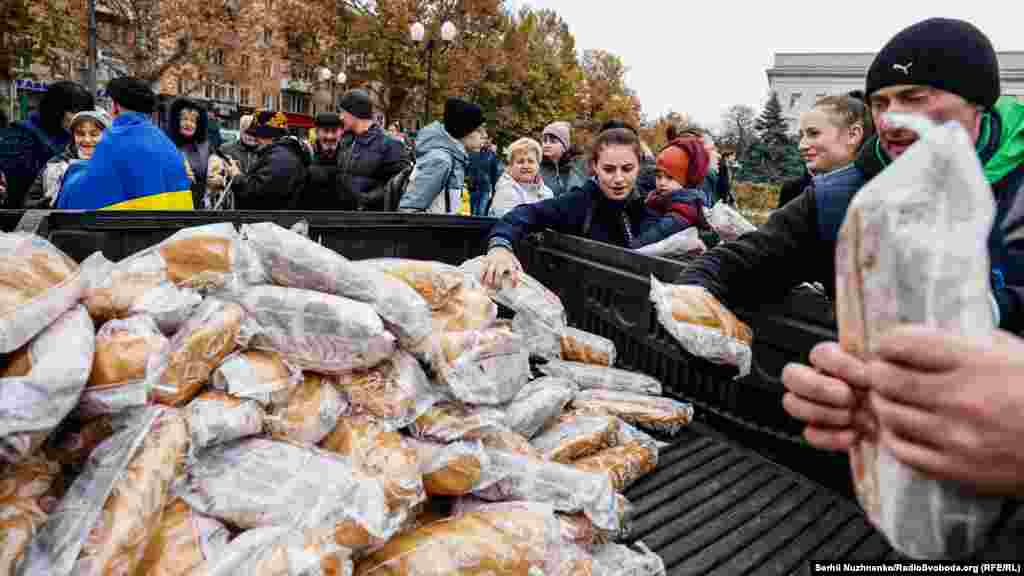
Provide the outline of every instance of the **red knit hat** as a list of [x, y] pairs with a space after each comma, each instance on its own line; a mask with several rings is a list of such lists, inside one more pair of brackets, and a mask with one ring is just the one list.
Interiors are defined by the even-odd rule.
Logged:
[[709, 158], [701, 140], [691, 137], [682, 137], [671, 142], [657, 157], [657, 169], [661, 170], [685, 187], [691, 188], [700, 186], [707, 174], [709, 167]]

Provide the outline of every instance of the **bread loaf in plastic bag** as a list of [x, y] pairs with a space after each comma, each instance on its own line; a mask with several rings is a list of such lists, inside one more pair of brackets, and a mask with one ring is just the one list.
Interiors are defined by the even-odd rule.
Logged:
[[732, 241], [737, 239], [747, 233], [756, 231], [756, 227], [734, 208], [723, 202], [718, 202], [710, 210], [706, 210], [706, 218], [709, 224], [723, 241]]
[[393, 356], [370, 369], [360, 370], [338, 375], [334, 380], [338, 388], [346, 397], [353, 413], [369, 415], [385, 424], [388, 429], [397, 430], [406, 427], [431, 408], [443, 396], [432, 385], [420, 364], [408, 353], [399, 349]]
[[658, 459], [658, 449], [633, 441], [621, 445], [604, 449], [594, 454], [574, 461], [572, 465], [578, 469], [593, 472], [603, 472], [609, 475], [613, 485], [617, 491], [622, 492], [629, 488], [633, 483], [651, 472], [656, 468]]
[[151, 389], [151, 396], [157, 402], [174, 406], [182, 406], [194, 398], [207, 383], [212, 372], [230, 354], [238, 348], [238, 339], [246, 313], [238, 304], [208, 296], [170, 340], [163, 354], [151, 355], [147, 375]]
[[16, 563], [20, 559], [33, 536], [46, 519], [50, 504], [47, 500], [54, 484], [60, 476], [61, 471], [58, 463], [41, 458], [36, 458], [6, 467], [0, 474], [0, 523], [3, 527], [0, 531], [0, 573], [12, 575]]
[[665, 576], [667, 570], [661, 557], [653, 552], [641, 541], [637, 541], [632, 547], [614, 543], [605, 544], [596, 550], [593, 555], [594, 569], [594, 576]]
[[[748, 326], [741, 321], [720, 303], [704, 287], [663, 284], [652, 275], [650, 299], [654, 304], [659, 322], [682, 346], [689, 353], [714, 363], [734, 366], [740, 369], [736, 379], [749, 375], [752, 358], [752, 348], [753, 334]], [[711, 315], [705, 314], [710, 309]]]
[[82, 279], [80, 269], [76, 263], [48, 241], [36, 235], [15, 232], [11, 233], [0, 233], [0, 353], [9, 353], [23, 346], [55, 321], [64, 313], [75, 306], [82, 294]]
[[353, 572], [351, 551], [335, 542], [329, 529], [315, 528], [300, 530], [285, 526], [276, 526], [248, 530], [231, 541], [222, 554], [217, 557], [203, 576], [351, 576]]
[[191, 440], [191, 451], [196, 452], [207, 447], [245, 437], [263, 433], [265, 414], [264, 409], [255, 401], [236, 398], [220, 391], [209, 391], [201, 394], [190, 402], [183, 411], [189, 429]]
[[410, 433], [417, 438], [444, 443], [448, 443], [463, 440], [479, 440], [489, 433], [505, 429], [503, 415], [500, 409], [489, 407], [472, 407], [456, 402], [443, 402], [434, 405], [415, 421], [409, 428]]
[[209, 563], [222, 557], [226, 552], [231, 534], [226, 527], [215, 519], [198, 514], [181, 499], [172, 499], [165, 508], [158, 528], [148, 545], [144, 556], [137, 573], [149, 576], [186, 576], [207, 574]]
[[368, 265], [348, 260], [343, 256], [301, 235], [270, 222], [242, 226], [242, 233], [254, 256], [260, 260], [269, 280], [280, 286], [305, 289], [348, 298], [371, 305], [406, 350], [419, 350], [433, 331], [431, 311], [424, 299], [405, 283]]
[[692, 226], [659, 241], [634, 249], [639, 253], [650, 256], [669, 257], [677, 257], [706, 252], [706, 246], [699, 236], [699, 228]]
[[101, 415], [117, 413], [126, 409], [146, 405], [148, 398], [147, 367], [154, 357], [165, 351], [169, 343], [152, 318], [144, 315], [136, 315], [123, 320], [111, 320], [102, 325], [96, 335], [96, 349], [90, 376], [77, 408], [77, 412], [82, 418], [89, 419]]
[[[986, 241], [994, 219], [994, 200], [969, 136], [953, 123], [931, 128], [912, 125], [923, 137], [856, 195], [847, 212], [837, 247], [837, 314], [841, 346], [865, 361], [875, 357], [878, 340], [888, 330], [904, 322], [925, 324], [982, 341], [992, 337], [995, 324], [989, 301], [989, 261]], [[998, 517], [1003, 500], [978, 496], [958, 483], [933, 479], [902, 463], [872, 438], [865, 437], [849, 452], [857, 497], [873, 524], [883, 532], [896, 549], [913, 558], [946, 559], [966, 557], [984, 544], [987, 532]]]
[[93, 451], [86, 466], [31, 542], [16, 572], [20, 576], [45, 576], [133, 574], [141, 563], [146, 547], [157, 530], [171, 481], [180, 469], [189, 441], [185, 423], [177, 410], [161, 406], [149, 406], [126, 411], [113, 418], [114, 434]]
[[36, 452], [50, 434], [75, 407], [88, 379], [95, 351], [95, 335], [93, 323], [84, 306], [78, 306], [67, 311], [12, 356], [0, 377], [0, 464], [17, 462]]
[[266, 414], [265, 423], [270, 436], [277, 439], [309, 444], [317, 444], [333, 430], [342, 414], [348, 410], [348, 404], [335, 386], [333, 377], [309, 372], [305, 372], [303, 383], [292, 390], [288, 400], [282, 403], [274, 405]]
[[522, 435], [511, 430], [498, 429], [488, 431], [480, 436], [480, 443], [489, 450], [499, 450], [539, 459], [544, 458], [537, 449], [531, 445], [529, 439]]
[[59, 427], [57, 433], [44, 448], [47, 458], [54, 460], [65, 466], [76, 468], [84, 465], [93, 451], [115, 432], [113, 424], [114, 419], [113, 415], [99, 416], [80, 425], [71, 425]]
[[576, 386], [573, 382], [562, 378], [544, 377], [529, 382], [523, 387], [512, 401], [501, 407], [504, 414], [503, 422], [509, 429], [522, 435], [527, 438], [531, 438], [557, 418], [574, 397]]
[[448, 444], [420, 440], [412, 438], [405, 441], [415, 450], [425, 489], [430, 496], [456, 496], [469, 494], [481, 486], [481, 481], [486, 478], [485, 471], [487, 464], [486, 452], [480, 442], [456, 442]]
[[266, 407], [287, 402], [292, 390], [303, 382], [303, 375], [301, 370], [284, 361], [278, 353], [258, 350], [247, 350], [235, 353], [228, 357], [215, 370], [210, 379], [212, 387], [239, 398], [251, 399]]
[[595, 413], [589, 414], [564, 413], [532, 440], [531, 444], [547, 459], [566, 464], [583, 457], [594, 454], [615, 445], [618, 439], [618, 420], [613, 416]]
[[[491, 296], [495, 301], [519, 314], [524, 314], [552, 328], [559, 329], [566, 326], [566, 315], [564, 307], [559, 297], [530, 275], [520, 272], [516, 286], [506, 283], [498, 290], [489, 289]], [[460, 267], [480, 283], [484, 267], [484, 256], [465, 261]]]
[[619, 369], [577, 362], [549, 359], [547, 362], [538, 366], [540, 372], [548, 376], [570, 380], [581, 390], [598, 389], [626, 392], [657, 396], [662, 394], [662, 385], [657, 379], [638, 372], [631, 372]]
[[626, 392], [594, 389], [578, 392], [571, 405], [574, 410], [580, 412], [603, 412], [620, 418], [626, 422], [644, 429], [673, 436], [683, 427], [689, 424], [693, 417], [693, 409], [690, 404], [663, 397], [658, 397]]
[[481, 405], [498, 405], [512, 400], [529, 380], [530, 376], [529, 354], [523, 338], [505, 327], [495, 327], [477, 331], [446, 332], [441, 335], [441, 348], [445, 357], [438, 370], [439, 380], [445, 384], [453, 397], [462, 402]]
[[241, 295], [240, 302], [248, 315], [241, 342], [250, 348], [278, 352], [286, 360], [305, 370], [334, 374], [373, 367], [391, 356], [395, 350], [395, 337], [386, 330], [381, 319], [370, 305], [347, 298], [303, 289], [272, 286], [255, 286]]
[[609, 367], [615, 365], [616, 355], [616, 348], [614, 342], [601, 336], [571, 327], [566, 327], [563, 331], [561, 340], [562, 356], [563, 360]]

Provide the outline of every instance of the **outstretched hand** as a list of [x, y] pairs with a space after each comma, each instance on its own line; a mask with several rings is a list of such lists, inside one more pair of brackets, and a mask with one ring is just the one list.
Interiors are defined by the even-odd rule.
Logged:
[[515, 255], [511, 250], [501, 247], [495, 247], [490, 250], [484, 260], [484, 265], [481, 280], [485, 286], [494, 290], [500, 290], [506, 280], [514, 287], [518, 284], [518, 277], [523, 268]]

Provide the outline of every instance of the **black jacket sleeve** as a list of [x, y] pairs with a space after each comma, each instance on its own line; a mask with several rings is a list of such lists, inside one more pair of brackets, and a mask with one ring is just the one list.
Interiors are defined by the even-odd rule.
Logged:
[[727, 160], [721, 159], [718, 166], [718, 177], [716, 185], [716, 195], [719, 200], [725, 202], [730, 205], [735, 205], [735, 199], [732, 194], [731, 187], [731, 176]]
[[993, 295], [1000, 310], [1000, 327], [1018, 335], [1024, 334], [1024, 168], [1018, 168], [1016, 173], [1011, 177], [1014, 181], [1008, 183], [1005, 193], [1013, 195], [1007, 198], [1011, 204], [1002, 223], [996, 223], [1000, 228], [1005, 256], [1004, 277], [993, 282], [1001, 281], [1002, 286], [994, 285]]
[[527, 235], [549, 228], [566, 234], [578, 234], [581, 226], [581, 216], [585, 218], [586, 207], [582, 204], [590, 204], [590, 198], [584, 194], [567, 194], [539, 202], [520, 205], [509, 212], [494, 225], [488, 237], [488, 248], [495, 244], [503, 245], [512, 249]]
[[259, 206], [265, 209], [286, 209], [293, 205], [291, 194], [295, 192], [301, 192], [301, 186], [296, 186], [295, 178], [302, 178], [304, 184], [306, 178], [301, 161], [283, 146], [275, 145], [268, 153], [261, 156], [236, 192], [236, 197], [247, 207]]

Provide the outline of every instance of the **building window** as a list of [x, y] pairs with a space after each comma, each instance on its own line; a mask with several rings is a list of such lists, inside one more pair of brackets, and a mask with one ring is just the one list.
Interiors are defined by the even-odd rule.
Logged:
[[211, 62], [216, 65], [220, 66], [224, 66], [224, 51], [221, 49], [214, 49], [211, 54]]
[[240, 99], [240, 103], [247, 106], [250, 105], [250, 93], [248, 88], [241, 88], [239, 91]]
[[272, 44], [273, 36], [272, 31], [268, 28], [264, 28], [262, 31], [261, 40], [264, 46], [269, 46]]
[[263, 108], [267, 110], [274, 110], [273, 100], [273, 96], [269, 94], [263, 94]]
[[214, 88], [212, 84], [206, 83], [204, 86], [204, 97], [209, 100], [214, 98]]
[[226, 88], [227, 92], [227, 100], [231, 102], [237, 102], [236, 97], [237, 91], [237, 87], [236, 83], [232, 82], [232, 83], [228, 84]]
[[797, 103], [801, 100], [803, 94], [796, 92], [791, 94], [789, 104], [790, 109], [794, 108]]
[[241, 58], [241, 65], [242, 69], [248, 71], [251, 65], [251, 60], [249, 56], [244, 54]]

